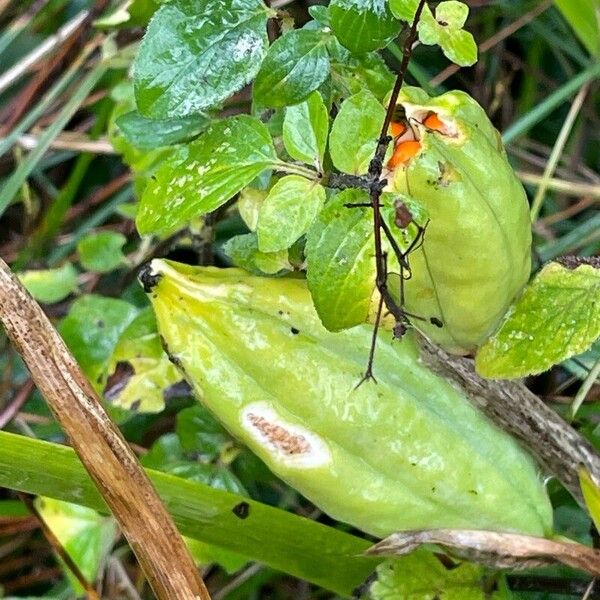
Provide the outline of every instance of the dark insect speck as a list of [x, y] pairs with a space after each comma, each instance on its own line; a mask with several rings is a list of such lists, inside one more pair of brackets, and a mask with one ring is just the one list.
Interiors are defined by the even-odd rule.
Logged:
[[241, 519], [245, 519], [249, 516], [250, 510], [250, 505], [246, 502], [242, 502], [233, 507], [232, 511], [237, 517]]
[[442, 328], [443, 326], [443, 324], [441, 320], [436, 317], [431, 317], [429, 322], [437, 327]]
[[300, 332], [297, 328], [293, 327], [292, 326], [290, 330], [293, 335], [296, 335], [300, 333]]

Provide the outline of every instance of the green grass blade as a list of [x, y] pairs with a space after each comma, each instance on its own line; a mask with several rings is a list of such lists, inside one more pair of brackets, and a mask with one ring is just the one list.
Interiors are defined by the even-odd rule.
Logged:
[[539, 104], [532, 110], [516, 121], [509, 127], [505, 130], [502, 136], [504, 143], [509, 143], [525, 133], [565, 101], [587, 82], [600, 77], [600, 63], [590, 66], [573, 78], [567, 83], [548, 96], [544, 101]]
[[[157, 471], [146, 470], [182, 534], [244, 555], [253, 560], [347, 596], [374, 570], [378, 560], [359, 556], [372, 544], [368, 541], [318, 523], [237, 495]], [[0, 486], [67, 501], [107, 512], [107, 508], [74, 451], [70, 448], [0, 431]], [[248, 516], [243, 519], [236, 516], [232, 509], [242, 501], [250, 505]]]
[[105, 64], [101, 63], [88, 73], [68, 101], [62, 108], [55, 121], [48, 128], [39, 139], [38, 144], [19, 165], [0, 190], [0, 214], [1, 216], [14, 198], [27, 178], [43, 156], [56, 136], [61, 132], [85, 99], [93, 89], [108, 68]]

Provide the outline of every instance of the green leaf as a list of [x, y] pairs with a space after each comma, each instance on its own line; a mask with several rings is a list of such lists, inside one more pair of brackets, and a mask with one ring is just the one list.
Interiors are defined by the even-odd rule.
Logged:
[[180, 411], [177, 416], [176, 431], [182, 447], [185, 452], [192, 452], [209, 460], [213, 460], [219, 457], [226, 447], [233, 445], [233, 439], [209, 411], [203, 405], [198, 404]]
[[311, 228], [308, 233], [306, 248], [308, 285], [316, 308], [323, 325], [332, 332], [366, 322], [375, 285], [375, 263], [373, 253], [373, 228], [371, 210], [363, 207], [348, 208], [344, 204], [369, 202], [369, 196], [365, 191], [350, 189], [341, 192], [328, 202]]
[[359, 175], [367, 173], [369, 164], [374, 155], [378, 139], [385, 117], [385, 110], [383, 106], [371, 92], [364, 90], [347, 99], [343, 104], [332, 126], [329, 142], [329, 150], [333, 164], [340, 171], [351, 174]]
[[149, 452], [145, 454], [141, 462], [146, 467], [153, 468], [186, 479], [208, 485], [214, 488], [238, 494], [247, 495], [246, 491], [235, 475], [222, 465], [194, 459], [192, 453], [188, 456], [184, 450], [177, 435], [173, 433], [169, 433], [160, 437], [153, 445]]
[[266, 190], [258, 189], [251, 187], [245, 187], [239, 194], [237, 204], [238, 210], [242, 219], [250, 231], [256, 231], [261, 206], [268, 193]]
[[462, 29], [468, 16], [469, 10], [468, 6], [462, 2], [454, 0], [442, 2], [437, 6], [435, 17], [426, 5], [418, 26], [419, 38], [422, 43], [428, 45], [438, 44], [448, 59], [460, 66], [472, 66], [477, 60], [478, 50], [473, 36], [468, 32]]
[[61, 301], [78, 290], [78, 275], [76, 270], [71, 263], [65, 263], [60, 268], [43, 270], [33, 270], [21, 272], [17, 274], [18, 278], [32, 296], [38, 301], [47, 304], [52, 304]]
[[374, 52], [358, 55], [353, 55], [334, 39], [329, 45], [331, 64], [332, 81], [335, 92], [335, 98], [345, 98], [366, 89], [372, 92], [378, 100], [383, 101], [394, 85], [395, 77], [379, 54]]
[[[182, 534], [245, 555], [250, 559], [331, 590], [342, 596], [351, 596], [352, 590], [364, 580], [379, 562], [377, 558], [363, 556], [363, 552], [372, 544], [365, 539], [239, 495], [229, 493], [153, 470], [147, 470], [150, 478]], [[71, 448], [0, 431], [0, 486], [77, 503], [106, 513], [107, 508], [93, 483]], [[241, 502], [248, 503], [248, 518], [241, 520], [232, 511]]]
[[600, 336], [600, 270], [590, 265], [582, 265], [572, 270], [556, 263], [546, 265], [524, 292], [501, 327], [480, 349], [476, 357], [476, 368], [481, 375], [492, 378], [513, 378], [540, 373], [570, 357], [586, 351]]
[[448, 569], [430, 552], [423, 550], [418, 550], [408, 555], [384, 562], [377, 567], [377, 580], [372, 584], [369, 595], [370, 600], [484, 600], [498, 597], [496, 593], [489, 595], [485, 594], [482, 585], [484, 574], [482, 567], [473, 564], [463, 563], [453, 569]]
[[296, 175], [289, 175], [279, 180], [272, 188], [262, 204], [259, 215], [257, 231], [258, 239], [258, 246], [261, 252], [277, 252], [288, 248], [306, 232], [320, 211], [325, 201], [325, 189], [317, 183]]
[[409, 23], [412, 24], [419, 4], [419, 0], [389, 0], [389, 4], [391, 12], [396, 18]]
[[182, 380], [182, 376], [163, 351], [153, 311], [149, 307], [140, 312], [122, 333], [113, 351], [107, 371], [110, 375], [104, 393], [105, 397], [115, 406], [143, 413], [151, 413], [163, 411], [165, 404], [165, 391]]
[[315, 91], [304, 102], [287, 108], [283, 124], [283, 141], [287, 152], [294, 159], [316, 166], [317, 170], [321, 171], [326, 147], [329, 128], [329, 120], [327, 108], [319, 93]]
[[287, 250], [280, 251], [271, 253], [261, 252], [258, 247], [258, 240], [256, 234], [252, 233], [231, 237], [223, 247], [223, 251], [232, 261], [237, 266], [255, 274], [263, 274], [272, 275], [281, 273], [283, 271], [292, 269], [288, 259], [288, 254]]
[[129, 111], [116, 119], [116, 124], [130, 143], [138, 148], [152, 150], [158, 147], [172, 145], [194, 137], [201, 133], [210, 123], [210, 118], [203, 114], [192, 114], [187, 116], [168, 119], [150, 119], [142, 115], [137, 111]]
[[87, 295], [79, 298], [71, 305], [68, 315], [62, 320], [59, 326], [59, 332], [70, 349], [77, 361], [96, 389], [103, 387], [105, 370], [107, 363], [120, 336], [139, 311], [134, 306], [122, 300], [94, 295]]
[[[103, 564], [116, 539], [118, 528], [113, 518], [102, 516], [92, 509], [44, 497], [38, 497], [35, 502], [36, 506], [48, 528], [53, 532], [67, 553], [79, 568], [86, 579], [91, 582], [95, 581], [100, 568]], [[77, 596], [83, 595], [84, 590], [68, 567], [63, 565], [64, 571]]]
[[106, 273], [126, 264], [126, 258], [121, 251], [128, 239], [121, 233], [109, 231], [93, 232], [87, 235], [78, 242], [77, 247], [80, 263], [85, 270], [102, 273]]
[[597, 529], [600, 529], [600, 488], [593, 480], [585, 468], [581, 467], [579, 471], [579, 478], [582, 492], [590, 515]]
[[253, 90], [255, 100], [264, 106], [279, 107], [295, 104], [304, 100], [326, 80], [330, 69], [328, 54], [326, 48], [326, 36], [320, 31], [302, 29], [291, 31], [278, 39], [272, 44], [255, 80]]
[[379, 49], [384, 47], [399, 33], [400, 25], [389, 10], [386, 0], [332, 0], [330, 4], [331, 26], [339, 42], [352, 52], [357, 54]]
[[162, 165], [148, 184], [141, 200], [136, 223], [141, 234], [173, 231], [191, 219], [216, 209], [232, 197], [270, 166], [277, 158], [271, 137], [265, 125], [255, 118], [247, 115], [239, 115], [215, 123], [199, 138], [181, 149], [177, 155], [169, 157]]
[[134, 82], [138, 109], [145, 116], [160, 119], [185, 116], [219, 104], [252, 80], [258, 71], [267, 47], [266, 23], [270, 12], [261, 0], [178, 0], [160, 7], [151, 20], [134, 64]]
[[578, 0], [576, 3], [571, 0], [554, 0], [555, 5], [558, 7], [575, 32], [592, 56], [600, 57], [600, 0]]

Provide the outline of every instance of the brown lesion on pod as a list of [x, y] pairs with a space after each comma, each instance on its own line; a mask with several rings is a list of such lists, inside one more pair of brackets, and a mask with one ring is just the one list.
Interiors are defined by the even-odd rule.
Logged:
[[270, 422], [265, 418], [259, 415], [252, 413], [248, 413], [247, 418], [272, 444], [286, 454], [291, 455], [309, 453], [311, 449], [310, 445], [303, 435], [294, 435], [282, 426]]
[[241, 417], [242, 425], [258, 445], [269, 454], [270, 458], [289, 467], [302, 468], [318, 467], [331, 461], [331, 453], [328, 445], [319, 435], [303, 426], [288, 421], [280, 415], [275, 407], [267, 402], [253, 402], [243, 410]]

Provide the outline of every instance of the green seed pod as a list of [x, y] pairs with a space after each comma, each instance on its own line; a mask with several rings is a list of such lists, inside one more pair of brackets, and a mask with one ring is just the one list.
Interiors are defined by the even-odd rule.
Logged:
[[512, 438], [492, 425], [454, 387], [421, 364], [416, 346], [410, 335], [399, 342], [379, 341], [377, 352], [377, 385], [370, 380], [356, 387], [365, 366], [372, 330], [367, 324], [339, 333], [328, 332], [320, 323], [304, 280], [288, 278], [271, 279], [251, 276], [241, 270], [192, 267], [155, 259], [140, 278], [150, 296], [167, 352], [209, 410], [278, 475], [331, 516], [380, 537], [402, 529], [429, 527], [471, 527], [542, 535], [551, 533], [551, 507], [534, 463]]
[[[452, 91], [431, 99], [419, 88], [403, 88], [398, 101], [408, 125], [406, 134], [395, 140], [396, 158], [390, 161], [389, 190], [409, 195], [424, 206], [430, 217], [422, 246], [409, 257], [413, 277], [406, 282], [406, 310], [427, 319], [424, 323], [414, 322], [426, 335], [449, 351], [456, 353], [470, 353], [493, 332], [509, 306], [528, 280], [530, 272], [531, 231], [527, 198], [507, 159], [500, 137], [482, 108], [467, 93]], [[444, 327], [438, 327], [429, 321], [432, 316], [440, 320]]]

